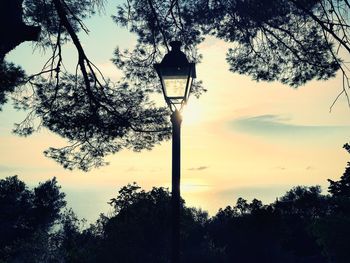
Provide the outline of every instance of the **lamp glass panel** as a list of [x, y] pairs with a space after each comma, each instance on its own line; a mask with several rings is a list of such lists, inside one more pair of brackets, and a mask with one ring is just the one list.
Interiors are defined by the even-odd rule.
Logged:
[[187, 82], [188, 77], [186, 76], [176, 75], [178, 76], [163, 76], [164, 86], [165, 86], [166, 96], [170, 98], [173, 97], [185, 97], [186, 88]]

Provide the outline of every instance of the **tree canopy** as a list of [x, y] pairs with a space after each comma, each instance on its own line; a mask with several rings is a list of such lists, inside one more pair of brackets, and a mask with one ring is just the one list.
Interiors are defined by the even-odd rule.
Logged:
[[[0, 239], [0, 262], [20, 262], [30, 253], [35, 252], [31, 249], [38, 250], [43, 249], [48, 241], [52, 227], [57, 224], [63, 215], [62, 210], [66, 206], [66, 201], [64, 200], [65, 194], [60, 191], [56, 178], [52, 179], [40, 184], [33, 189], [29, 189], [17, 176], [11, 176], [0, 180], [0, 230], [1, 234]], [[37, 255], [39, 262], [42, 255]], [[29, 243], [33, 243], [31, 247]], [[26, 249], [32, 250], [30, 252]]]
[[[79, 32], [87, 31], [83, 21], [103, 8], [105, 0], [51, 0], [47, 1], [19, 0], [5, 0], [1, 2], [0, 15], [2, 24], [12, 24], [23, 31], [10, 30], [2, 26], [0, 49], [0, 104], [4, 103], [9, 94], [16, 94], [15, 106], [29, 111], [28, 117], [14, 128], [16, 133], [26, 137], [42, 126], [67, 139], [70, 144], [63, 148], [50, 148], [44, 153], [69, 169], [79, 168], [86, 171], [93, 167], [103, 165], [105, 156], [125, 148], [136, 150], [149, 149], [170, 137], [170, 126], [166, 108], [156, 106], [149, 97], [154, 93], [160, 92], [160, 85], [152, 65], [160, 60], [169, 49], [168, 42], [175, 39], [183, 42], [185, 52], [191, 62], [200, 62], [201, 56], [197, 47], [209, 34], [233, 45], [227, 52], [226, 60], [232, 72], [249, 75], [256, 81], [279, 81], [295, 88], [313, 79], [325, 80], [334, 76], [339, 69], [343, 75], [343, 90], [339, 95], [348, 96], [348, 72], [344, 58], [348, 55], [350, 50], [348, 38], [350, 5], [348, 1], [332, 0], [275, 0], [271, 1], [249, 0], [210, 1], [198, 0], [142, 0], [138, 1], [128, 0], [118, 6], [113, 19], [119, 25], [127, 28], [138, 37], [135, 48], [123, 51], [117, 48], [113, 55], [113, 62], [125, 75], [116, 84], [108, 80], [89, 58], [79, 38]], [[38, 74], [27, 76], [20, 67], [4, 60], [5, 55], [17, 45], [24, 41], [37, 39], [39, 29], [40, 35], [36, 44], [51, 50], [52, 55]], [[76, 72], [69, 72], [62, 66], [65, 59], [62, 53], [63, 44], [71, 41], [77, 50]], [[199, 80], [192, 86], [192, 93], [197, 96], [206, 91]]]
[[[170, 240], [171, 196], [167, 188], [155, 187], [147, 191], [142, 189], [135, 183], [121, 187], [113, 198], [109, 200], [111, 211], [107, 215], [101, 214], [97, 221], [87, 225], [85, 221], [78, 218], [71, 209], [67, 209], [64, 196], [55, 178], [30, 189], [16, 176], [0, 179], [0, 262], [90, 262], [124, 262], [137, 263], [146, 261], [164, 263], [169, 262], [171, 247]], [[344, 263], [349, 262], [348, 248], [350, 240], [349, 224], [350, 208], [350, 199], [345, 190], [350, 186], [343, 184], [343, 193], [333, 192], [331, 186], [344, 181], [343, 177], [336, 181], [331, 181], [329, 194], [322, 194], [320, 186], [296, 186], [270, 204], [263, 204], [258, 198], [250, 201], [240, 197], [235, 204], [221, 208], [212, 216], [200, 209], [187, 206], [184, 200], [181, 201], [181, 256], [182, 262], [194, 263], [229, 262], [235, 261], [249, 263], [258, 262], [285, 263]]]
[[[112, 210], [107, 214], [101, 214], [97, 221], [87, 225], [85, 221], [77, 217], [72, 209], [66, 207], [65, 196], [55, 178], [46, 181], [31, 189], [16, 176], [0, 179], [0, 262], [90, 262], [124, 262], [137, 263], [146, 261], [164, 263], [169, 262], [171, 250], [170, 238], [171, 232], [171, 195], [167, 188], [155, 187], [147, 191], [134, 183], [121, 187], [113, 198], [108, 201]], [[348, 251], [350, 239], [349, 223], [350, 213], [350, 203], [348, 177], [343, 176], [337, 180], [329, 180], [329, 194], [324, 194], [319, 186], [296, 186], [270, 204], [265, 204], [257, 199], [249, 201], [241, 197], [237, 199], [235, 204], [221, 208], [212, 216], [198, 208], [189, 207], [181, 199], [180, 212], [180, 222], [181, 256], [182, 262], [194, 263], [198, 262], [231, 262], [236, 261], [248, 263], [258, 262], [315, 263], [347, 263], [350, 258]], [[349, 167], [345, 167], [345, 176]], [[348, 151], [348, 144], [344, 146]]]

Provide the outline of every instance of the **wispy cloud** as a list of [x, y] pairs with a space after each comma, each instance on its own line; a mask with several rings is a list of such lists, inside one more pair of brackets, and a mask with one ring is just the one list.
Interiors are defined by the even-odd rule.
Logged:
[[312, 166], [308, 166], [304, 169], [309, 170], [314, 170], [316, 168]]
[[[287, 167], [281, 166], [277, 166], [272, 169], [274, 169], [283, 171], [287, 170]], [[307, 166], [306, 165], [305, 170], [310, 171], [315, 169], [315, 167], [311, 166]]]
[[193, 167], [188, 169], [188, 170], [193, 171], [200, 171], [210, 168], [207, 166], [201, 166], [197, 167]]
[[304, 125], [292, 124], [290, 118], [285, 118], [281, 116], [268, 114], [269, 115], [264, 115], [249, 117], [242, 118], [234, 120], [230, 123], [232, 128], [237, 131], [268, 137], [287, 137], [289, 136], [296, 137], [300, 136], [305, 137], [332, 135], [341, 133], [348, 134], [350, 131], [350, 126], [314, 125]]
[[3, 173], [7, 172], [8, 173], [16, 171], [18, 169], [15, 167], [13, 167], [0, 165], [0, 172], [5, 172]]
[[286, 167], [282, 166], [278, 166], [273, 169], [282, 170], [286, 170]]
[[126, 172], [135, 172], [139, 170], [134, 166], [130, 166], [132, 167], [128, 167], [126, 170]]

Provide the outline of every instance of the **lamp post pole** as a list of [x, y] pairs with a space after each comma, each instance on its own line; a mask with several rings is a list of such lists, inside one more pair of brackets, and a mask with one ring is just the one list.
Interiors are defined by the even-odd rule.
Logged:
[[189, 62], [185, 54], [180, 49], [181, 45], [181, 41], [172, 41], [169, 45], [173, 48], [164, 57], [160, 64], [154, 64], [154, 65], [161, 82], [162, 89], [165, 100], [172, 112], [171, 118], [172, 126], [172, 197], [171, 201], [172, 219], [171, 223], [172, 231], [172, 242], [171, 263], [180, 263], [180, 179], [180, 137], [182, 117], [180, 113], [183, 107], [186, 103], [189, 97], [190, 92], [193, 79], [196, 78], [195, 63], [189, 63]]
[[172, 200], [171, 198], [172, 206], [172, 263], [180, 263], [180, 178], [181, 156], [180, 152], [181, 136], [181, 126], [182, 118], [180, 113], [177, 109], [171, 114], [172, 130]]

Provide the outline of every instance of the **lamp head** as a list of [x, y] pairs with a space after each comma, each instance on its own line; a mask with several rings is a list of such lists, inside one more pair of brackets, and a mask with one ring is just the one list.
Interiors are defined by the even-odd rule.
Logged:
[[189, 63], [187, 58], [185, 54], [180, 50], [182, 43], [179, 41], [170, 41], [171, 51], [166, 54], [161, 62], [161, 63], [154, 65], [160, 79], [165, 100], [171, 109], [177, 105], [181, 107], [185, 104], [188, 99], [193, 79], [196, 77], [195, 67], [195, 63]]

